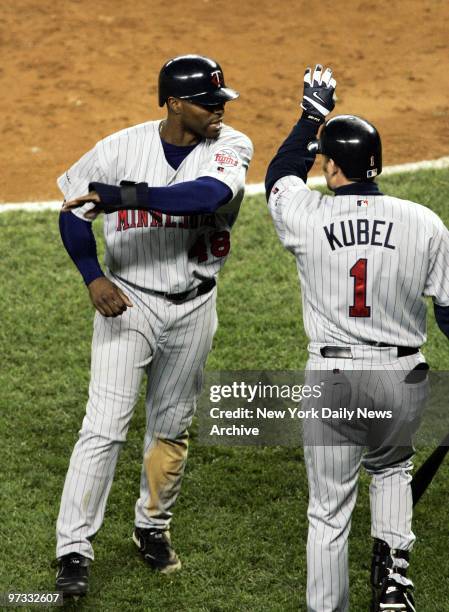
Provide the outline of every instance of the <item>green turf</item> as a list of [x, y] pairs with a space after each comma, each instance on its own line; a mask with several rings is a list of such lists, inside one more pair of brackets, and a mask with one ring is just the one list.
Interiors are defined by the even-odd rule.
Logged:
[[[219, 612], [223, 611], [274, 612], [304, 610], [307, 485], [301, 448], [223, 448], [198, 446], [194, 426], [191, 454], [172, 529], [173, 539], [185, 565], [183, 571], [171, 578], [154, 575], [141, 562], [130, 539], [133, 522], [133, 508], [138, 489], [144, 420], [143, 403], [139, 402], [119, 464], [107, 509], [105, 522], [95, 541], [96, 560], [92, 570], [90, 597], [72, 607], [89, 610], [142, 610], [180, 612]], [[2, 366], [0, 373], [1, 442], [0, 459], [1, 494], [0, 515], [0, 590], [45, 591], [53, 589], [54, 573], [49, 564], [54, 555], [54, 528], [66, 468], [83, 416], [88, 386], [92, 310], [79, 277], [60, 243], [56, 213], [8, 213], [0, 215], [3, 301], [0, 335]], [[263, 197], [246, 199], [233, 236], [233, 251], [219, 282], [219, 327], [208, 363], [208, 369], [256, 369], [279, 370], [299, 369], [305, 365], [306, 347], [294, 258], [279, 245]], [[449, 582], [447, 500], [448, 467], [444, 467], [416, 511], [414, 526], [418, 539], [413, 556], [412, 576], [417, 586], [420, 612], [448, 612], [446, 587]], [[351, 537], [351, 599], [354, 612], [367, 611], [370, 546], [367, 479], [363, 474]], [[382, 179], [383, 191], [425, 203], [449, 222], [449, 181], [447, 171], [433, 171]], [[448, 340], [438, 331], [430, 313], [427, 358], [433, 368], [449, 370]], [[427, 454], [425, 449], [418, 452], [417, 463]]]

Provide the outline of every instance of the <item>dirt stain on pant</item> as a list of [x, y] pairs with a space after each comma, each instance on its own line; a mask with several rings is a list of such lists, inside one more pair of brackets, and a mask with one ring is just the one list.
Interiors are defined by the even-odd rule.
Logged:
[[149, 517], [164, 518], [165, 514], [174, 504], [180, 489], [188, 452], [188, 432], [184, 431], [178, 438], [173, 440], [158, 438], [144, 456], [144, 463], [150, 495], [146, 507]]

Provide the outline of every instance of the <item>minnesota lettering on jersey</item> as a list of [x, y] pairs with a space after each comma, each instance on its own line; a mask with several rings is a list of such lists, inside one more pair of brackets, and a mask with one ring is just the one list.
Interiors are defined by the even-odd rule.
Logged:
[[378, 219], [348, 219], [322, 227], [332, 250], [358, 245], [365, 245], [378, 246], [390, 249], [395, 250], [396, 246], [392, 243], [392, 234], [394, 227], [394, 223]]
[[216, 219], [214, 215], [194, 215], [174, 216], [156, 211], [140, 210], [121, 210], [116, 213], [117, 217], [116, 230], [118, 232], [129, 230], [129, 229], [146, 227], [155, 228], [176, 228], [189, 230], [201, 227], [208, 227], [217, 228]]

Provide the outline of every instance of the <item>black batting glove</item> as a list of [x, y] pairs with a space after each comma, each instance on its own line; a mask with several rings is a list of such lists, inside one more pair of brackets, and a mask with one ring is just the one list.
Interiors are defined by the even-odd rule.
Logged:
[[304, 111], [305, 118], [318, 124], [323, 123], [326, 116], [334, 109], [335, 105], [334, 94], [336, 86], [336, 81], [332, 76], [332, 69], [327, 67], [323, 74], [323, 68], [320, 64], [316, 64], [313, 75], [310, 67], [307, 68], [304, 75], [304, 81], [303, 98], [301, 102], [301, 106]]

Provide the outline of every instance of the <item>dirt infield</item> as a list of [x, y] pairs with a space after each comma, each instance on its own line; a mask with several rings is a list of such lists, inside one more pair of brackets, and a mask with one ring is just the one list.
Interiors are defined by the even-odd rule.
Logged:
[[124, 127], [161, 116], [156, 97], [157, 74], [162, 63], [171, 56], [191, 52], [213, 56], [222, 64], [227, 82], [241, 92], [241, 99], [227, 106], [227, 122], [249, 134], [255, 145], [255, 155], [249, 176], [250, 182], [262, 181], [266, 164], [297, 115], [298, 92], [304, 66], [319, 61], [333, 66], [338, 83], [338, 112], [353, 112], [371, 119], [383, 134], [386, 165], [435, 157], [449, 154], [449, 103], [447, 99], [447, 75], [449, 68], [447, 28], [449, 5], [445, 0], [378, 1], [374, 3], [363, 0], [330, 1], [198, 0], [164, 2], [160, 0], [61, 0], [5, 0], [0, 18], [2, 59], [0, 74], [2, 89], [2, 134], [0, 201], [36, 200], [59, 197], [54, 178], [103, 136]]

